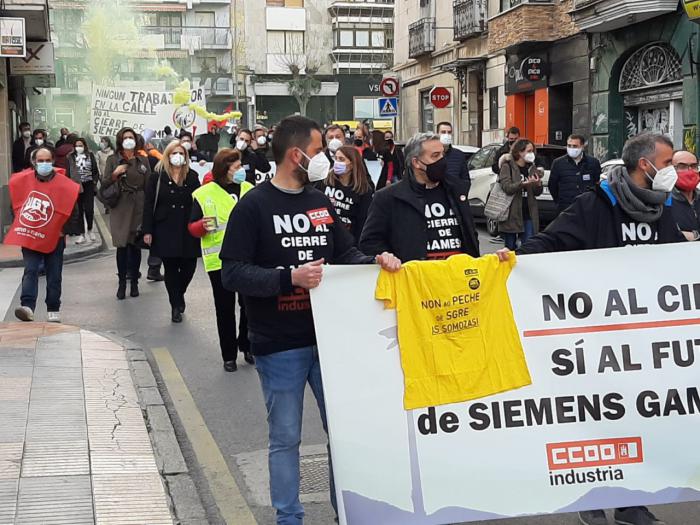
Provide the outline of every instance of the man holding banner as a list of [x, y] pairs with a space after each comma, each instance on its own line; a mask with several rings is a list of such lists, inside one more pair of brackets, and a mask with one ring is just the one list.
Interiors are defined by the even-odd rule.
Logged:
[[[622, 154], [624, 166], [615, 167], [606, 180], [593, 190], [582, 195], [543, 232], [533, 237], [518, 250], [517, 254], [530, 254], [648, 244], [660, 244], [686, 241], [677, 226], [670, 209], [672, 202], [671, 193], [678, 178], [673, 163], [673, 143], [662, 134], [645, 134], [632, 138], [625, 144]], [[658, 525], [663, 524], [645, 506], [615, 509], [615, 522], [624, 525]], [[608, 521], [603, 510], [579, 512], [580, 521], [585, 525], [606, 525]], [[508, 250], [503, 250], [499, 254], [502, 258]]]

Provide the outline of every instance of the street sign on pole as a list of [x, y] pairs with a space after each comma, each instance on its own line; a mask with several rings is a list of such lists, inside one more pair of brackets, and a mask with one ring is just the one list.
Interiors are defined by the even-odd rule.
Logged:
[[450, 105], [451, 101], [451, 93], [447, 88], [443, 87], [434, 87], [430, 94], [430, 100], [433, 106], [440, 109], [445, 108]]
[[399, 82], [397, 78], [393, 77], [388, 77], [383, 79], [380, 83], [380, 90], [382, 94], [386, 97], [394, 97], [398, 95], [399, 89]]
[[381, 118], [390, 117], [394, 117], [398, 116], [398, 98], [394, 97], [388, 98], [378, 98], [379, 108], [379, 114]]

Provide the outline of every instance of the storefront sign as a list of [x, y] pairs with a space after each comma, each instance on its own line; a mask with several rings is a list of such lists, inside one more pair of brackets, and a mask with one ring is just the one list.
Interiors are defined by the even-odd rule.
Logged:
[[[377, 267], [333, 266], [324, 269], [324, 282], [311, 294], [324, 386], [341, 525], [390, 524], [432, 525], [700, 500], [700, 457], [697, 453], [697, 437], [700, 433], [700, 289], [696, 267], [672, 262], [696, 260], [699, 249], [694, 243], [658, 246], [641, 246], [586, 252], [520, 256], [508, 282], [508, 291], [532, 380], [531, 386], [467, 402], [410, 411], [403, 410], [404, 379], [399, 356], [396, 313], [373, 299], [377, 280]], [[438, 298], [453, 305], [441, 326], [458, 326], [455, 317], [471, 307], [464, 303], [463, 279], [455, 279], [455, 297]], [[654, 233], [644, 224], [623, 225], [623, 237], [645, 243]], [[579, 280], [591, 267], [607, 269], [593, 279]], [[674, 272], [649, 272], [649, 268], [669, 268]]]
[[520, 92], [531, 91], [547, 85], [548, 67], [548, 62], [544, 53], [537, 55], [531, 55], [524, 58], [513, 56], [509, 57], [506, 73], [506, 93], [511, 94]]
[[0, 17], [0, 57], [22, 57], [26, 56], [26, 43], [25, 18], [5, 17]]
[[[127, 88], [95, 86], [92, 93], [91, 120], [91, 134], [96, 137], [101, 136], [114, 136], [123, 127], [133, 127], [139, 134], [145, 129], [162, 130], [166, 125], [175, 129], [178, 134], [181, 129], [192, 131], [197, 135], [207, 133], [207, 121], [197, 115], [193, 110], [186, 106], [175, 107], [172, 102], [173, 92], [132, 90]], [[202, 107], [206, 107], [204, 88], [200, 87], [192, 90], [190, 101]]]
[[700, 0], [684, 0], [683, 4], [686, 12], [690, 20], [697, 21], [695, 22], [700, 23]]
[[55, 67], [53, 43], [49, 42], [28, 42], [26, 56], [22, 58], [10, 58], [10, 75], [51, 75], [55, 74]]

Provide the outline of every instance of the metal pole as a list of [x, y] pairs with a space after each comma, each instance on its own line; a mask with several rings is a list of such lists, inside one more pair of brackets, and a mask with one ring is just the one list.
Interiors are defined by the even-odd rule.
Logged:
[[238, 82], [238, 76], [237, 43], [238, 39], [237, 20], [237, 0], [232, 0], [232, 8], [233, 18], [232, 23], [233, 31], [232, 54], [233, 80], [233, 90], [235, 110], [240, 112]]

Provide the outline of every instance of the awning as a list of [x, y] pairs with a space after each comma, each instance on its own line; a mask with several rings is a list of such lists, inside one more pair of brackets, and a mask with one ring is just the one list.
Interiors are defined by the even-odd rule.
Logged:
[[132, 7], [138, 10], [150, 12], [182, 12], [186, 11], [187, 7], [185, 4], [136, 4]]

